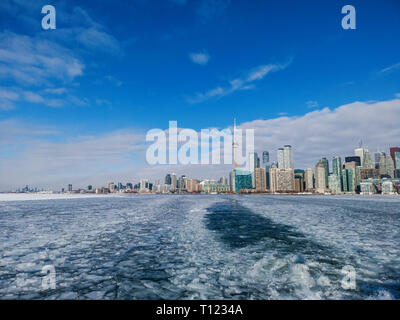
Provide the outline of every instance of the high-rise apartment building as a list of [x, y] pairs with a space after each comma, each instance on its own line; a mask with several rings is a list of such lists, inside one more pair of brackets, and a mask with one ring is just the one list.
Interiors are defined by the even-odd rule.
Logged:
[[315, 191], [318, 193], [325, 193], [326, 189], [326, 173], [325, 175], [326, 170], [325, 169], [326, 167], [324, 163], [320, 161], [320, 162], [317, 163], [315, 170]]
[[269, 153], [268, 151], [264, 151], [262, 154], [262, 165], [260, 165], [264, 168], [268, 165], [269, 165], [270, 160], [269, 157]]
[[332, 193], [337, 194], [341, 193], [342, 189], [341, 185], [341, 181], [340, 176], [339, 176], [336, 174], [332, 174], [328, 176], [329, 188]]
[[290, 192], [294, 191], [294, 170], [290, 168], [286, 169], [282, 168], [270, 168], [270, 188], [271, 192]]
[[307, 168], [305, 171], [305, 190], [308, 192], [313, 191], [314, 187], [314, 174], [312, 168]]
[[260, 192], [264, 192], [266, 189], [266, 172], [265, 168], [256, 168], [255, 171], [255, 183], [256, 183], [255, 187], [256, 191]]
[[286, 145], [282, 148], [279, 148], [278, 151], [277, 155], [278, 159], [278, 168], [287, 169], [293, 169], [294, 166], [293, 161], [292, 149], [290, 145]]
[[235, 169], [234, 170], [234, 187], [235, 193], [237, 193], [241, 190], [246, 189], [252, 189], [252, 176], [251, 172], [247, 170]]
[[328, 159], [324, 157], [324, 158], [321, 159], [320, 162], [321, 163], [323, 164], [325, 171], [324, 169], [325, 175], [325, 188], [328, 188], [328, 184], [329, 168], [329, 163]]

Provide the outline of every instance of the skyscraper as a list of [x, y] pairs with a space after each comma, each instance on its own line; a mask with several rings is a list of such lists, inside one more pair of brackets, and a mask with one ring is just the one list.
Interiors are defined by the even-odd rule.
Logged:
[[341, 193], [342, 190], [340, 176], [339, 176], [336, 174], [332, 174], [328, 176], [329, 188], [332, 193], [337, 194]]
[[258, 158], [258, 154], [255, 152], [253, 153], [249, 153], [248, 156], [248, 169], [251, 173], [252, 177], [252, 187], [254, 188], [256, 187], [255, 176], [255, 170], [258, 166], [259, 162]]
[[312, 168], [307, 168], [305, 172], [305, 187], [306, 191], [310, 192], [311, 191], [314, 189], [314, 174]]
[[169, 174], [167, 174], [165, 178], [165, 185], [171, 185], [171, 175]]
[[317, 163], [315, 171], [315, 191], [319, 193], [325, 193], [326, 189], [326, 181], [325, 168], [325, 164], [321, 161]]
[[262, 167], [265, 168], [268, 164], [269, 166], [269, 153], [268, 151], [264, 151], [262, 154]]
[[[340, 189], [343, 190], [343, 185], [342, 170], [342, 166], [341, 157], [337, 156], [335, 156], [332, 161], [332, 172], [339, 177], [340, 183]], [[328, 185], [329, 183], [329, 177], [328, 179]]]
[[285, 145], [284, 148], [284, 161], [285, 169], [289, 169], [289, 168], [293, 169], [294, 167], [293, 161], [292, 148], [290, 145]]
[[325, 188], [328, 188], [328, 184], [329, 168], [329, 163], [328, 159], [324, 157], [324, 158], [321, 159], [320, 162], [321, 163], [323, 164], [325, 171], [324, 169], [325, 175]]
[[277, 155], [278, 161], [278, 168], [287, 169], [293, 169], [294, 165], [293, 162], [292, 149], [290, 145], [286, 145], [282, 148], [279, 148], [278, 151]]
[[277, 155], [278, 168], [283, 168], [281, 169], [285, 168], [284, 165], [284, 149], [282, 148], [278, 148]]
[[176, 190], [177, 186], [177, 178], [175, 173], [172, 173], [171, 178], [171, 188], [172, 190]]
[[252, 177], [251, 172], [247, 170], [235, 169], [232, 171], [234, 172], [233, 177], [234, 175], [234, 192], [237, 193], [241, 190], [244, 189], [251, 189], [252, 187]]
[[396, 163], [396, 153], [400, 153], [400, 147], [391, 147], [390, 150], [390, 155], [395, 165], [395, 169], [400, 169], [400, 166], [397, 166]]

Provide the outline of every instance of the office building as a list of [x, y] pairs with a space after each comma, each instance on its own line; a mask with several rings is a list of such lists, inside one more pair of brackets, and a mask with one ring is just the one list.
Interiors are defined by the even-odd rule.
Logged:
[[317, 163], [315, 171], [315, 191], [318, 193], [325, 193], [326, 189], [326, 173], [325, 175], [326, 169], [324, 168], [326, 168], [324, 163], [320, 161], [320, 162]]
[[252, 189], [252, 175], [250, 171], [246, 170], [239, 169], [235, 169], [233, 170], [234, 174], [234, 192], [237, 193], [241, 190], [248, 189]]
[[260, 165], [264, 168], [269, 165], [270, 160], [269, 157], [269, 153], [268, 151], [264, 151], [262, 154], [262, 165]]
[[171, 185], [171, 175], [169, 174], [167, 174], [165, 178], [165, 185]]
[[309, 192], [313, 191], [314, 187], [314, 174], [312, 168], [307, 168], [305, 172], [305, 191]]
[[341, 181], [341, 179], [339, 175], [335, 174], [332, 174], [328, 176], [329, 190], [334, 194], [340, 194], [342, 190]]
[[324, 158], [321, 159], [320, 162], [321, 163], [323, 164], [325, 171], [324, 169], [325, 175], [325, 188], [328, 188], [328, 184], [329, 168], [329, 163], [328, 159], [324, 157]]
[[301, 193], [299, 192], [304, 192], [305, 188], [305, 180], [304, 182], [305, 175], [305, 171], [301, 169], [295, 169], [294, 172], [294, 187], [296, 192]]

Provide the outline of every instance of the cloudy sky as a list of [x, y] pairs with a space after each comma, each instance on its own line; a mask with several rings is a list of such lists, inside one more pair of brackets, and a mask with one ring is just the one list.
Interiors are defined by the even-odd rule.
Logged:
[[[167, 129], [170, 120], [178, 120], [178, 126], [199, 131], [203, 128], [231, 128], [234, 115], [240, 127], [255, 129], [256, 151], [269, 150], [274, 160], [277, 148], [285, 144], [293, 145], [295, 167], [313, 167], [318, 158], [350, 155], [361, 139], [371, 151], [387, 151], [390, 146], [400, 145], [400, 41], [400, 5], [398, 1], [351, 1], [356, 8], [357, 30], [343, 30], [341, 26], [341, 9], [347, 2], [338, 0], [320, 1], [265, 1], [191, 0], [81, 1], [1, 0], [0, 5], [0, 192], [27, 185], [58, 189], [72, 183], [76, 187], [105, 185], [106, 181], [137, 182], [139, 178], [162, 179], [168, 171], [199, 178], [227, 176], [230, 166], [171, 165], [149, 166], [145, 160], [147, 131], [154, 128]], [[56, 30], [42, 30], [42, 5], [51, 4], [56, 8]]]

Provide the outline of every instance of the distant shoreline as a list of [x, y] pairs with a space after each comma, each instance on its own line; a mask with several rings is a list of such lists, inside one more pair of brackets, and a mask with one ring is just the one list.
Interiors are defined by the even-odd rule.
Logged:
[[82, 199], [93, 198], [108, 198], [124, 197], [128, 195], [162, 195], [173, 196], [182, 195], [189, 196], [210, 195], [208, 196], [217, 195], [231, 195], [254, 196], [299, 196], [349, 196], [370, 197], [382, 198], [387, 197], [399, 197], [399, 195], [391, 195], [373, 194], [369, 195], [353, 194], [330, 194], [294, 193], [252, 193], [236, 194], [224, 193], [218, 194], [196, 193], [193, 194], [189, 193], [174, 194], [140, 193], [118, 193], [100, 194], [84, 193], [80, 194], [68, 193], [0, 193], [0, 202], [21, 201], [50, 200]]

